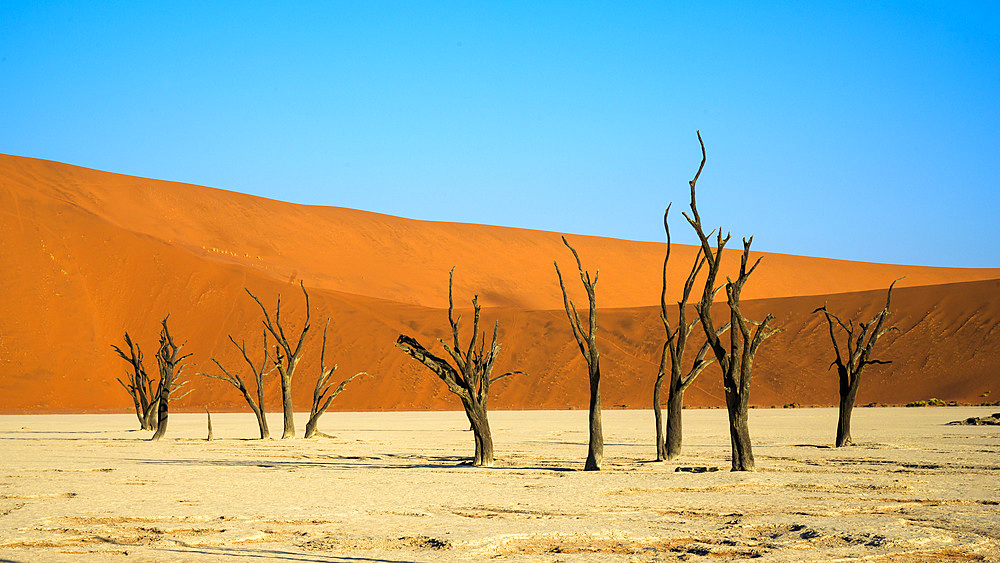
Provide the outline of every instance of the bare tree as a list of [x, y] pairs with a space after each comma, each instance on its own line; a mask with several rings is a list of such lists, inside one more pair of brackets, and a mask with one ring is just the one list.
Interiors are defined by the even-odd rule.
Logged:
[[156, 396], [157, 385], [148, 375], [143, 364], [143, 355], [140, 346], [132, 341], [126, 330], [124, 338], [129, 350], [128, 355], [116, 345], [110, 345], [121, 358], [130, 364], [131, 371], [126, 373], [127, 383], [120, 378], [116, 379], [126, 390], [133, 399], [136, 414], [139, 421], [141, 430], [155, 430], [156, 420], [155, 408], [158, 403]]
[[735, 281], [727, 277], [725, 288], [730, 315], [730, 340], [728, 348], [721, 341], [721, 329], [716, 329], [711, 314], [712, 303], [719, 288], [715, 287], [724, 247], [730, 238], [728, 234], [723, 238], [721, 227], [717, 233], [717, 243], [714, 252], [702, 226], [695, 199], [695, 186], [706, 161], [705, 147], [699, 132], [698, 137], [702, 152], [702, 159], [697, 175], [689, 182], [691, 194], [691, 216], [683, 214], [697, 234], [708, 265], [707, 276], [701, 299], [696, 306], [705, 335], [722, 370], [729, 419], [732, 453], [732, 471], [753, 471], [755, 466], [748, 425], [749, 395], [753, 361], [758, 348], [765, 339], [782, 330], [767, 328], [773, 317], [770, 313], [760, 322], [747, 319], [740, 310], [740, 295], [746, 281], [760, 262], [760, 257], [751, 267], [747, 268], [752, 237], [743, 239], [743, 250], [739, 274]]
[[[883, 327], [890, 312], [891, 293], [894, 285], [899, 280], [895, 280], [890, 285], [887, 292], [885, 306], [868, 323], [860, 322], [856, 326], [852, 318], [847, 324], [827, 309], [827, 305], [816, 309], [812, 313], [823, 312], [828, 323], [829, 332], [836, 356], [830, 367], [837, 366], [839, 378], [839, 415], [836, 439], [836, 447], [842, 447], [852, 443], [851, 430], [851, 418], [863, 370], [869, 364], [890, 364], [891, 361], [874, 360], [871, 356], [877, 341], [888, 332], [899, 329], [895, 326]], [[842, 351], [837, 339], [834, 322], [846, 335], [846, 356]]]
[[452, 335], [452, 346], [438, 339], [457, 367], [453, 367], [447, 360], [431, 353], [412, 337], [400, 334], [395, 344], [398, 348], [427, 367], [440, 378], [451, 392], [459, 396], [473, 431], [475, 442], [474, 466], [492, 466], [494, 462], [494, 451], [487, 413], [487, 403], [490, 386], [498, 380], [511, 375], [524, 373], [519, 371], [508, 372], [493, 378], [492, 370], [501, 348], [497, 341], [498, 321], [494, 325], [491, 344], [487, 350], [485, 343], [485, 332], [480, 338], [480, 306], [476, 295], [472, 300], [474, 311], [473, 330], [467, 346], [463, 347], [459, 337], [459, 319], [454, 319], [452, 290], [454, 267], [449, 275], [449, 301], [448, 318]]
[[239, 390], [255, 415], [259, 427], [260, 439], [269, 439], [270, 435], [264, 409], [263, 379], [277, 368], [277, 365], [271, 364], [268, 370], [269, 360], [266, 328], [263, 332], [263, 357], [259, 367], [250, 359], [246, 349], [245, 341], [238, 344], [230, 335], [230, 340], [241, 352], [244, 359], [254, 376], [256, 383], [256, 390], [257, 400], [252, 396], [239, 372], [235, 371], [230, 372], [214, 358], [211, 359], [222, 371], [224, 375], [209, 374], [201, 372], [200, 375], [212, 378], [220, 379], [229, 383]]
[[[171, 393], [186, 384], [188, 380], [182, 379], [183, 371], [190, 365], [182, 362], [193, 354], [180, 355], [180, 350], [185, 344], [176, 345], [171, 336], [167, 324], [169, 313], [161, 322], [162, 326], [158, 350], [156, 355], [160, 378], [157, 395], [157, 426], [151, 440], [155, 441], [160, 439], [165, 433], [167, 428], [168, 408]], [[180, 399], [188, 393], [175, 398]]]
[[306, 311], [306, 318], [294, 350], [286, 337], [280, 318], [281, 295], [278, 295], [275, 315], [273, 323], [267, 310], [257, 297], [246, 288], [247, 293], [258, 303], [265, 317], [263, 325], [276, 341], [275, 354], [272, 360], [279, 373], [281, 384], [284, 425], [282, 439], [293, 438], [295, 430], [294, 426], [291, 384], [295, 369], [301, 359], [303, 343], [310, 326], [310, 317], [309, 296], [304, 287], [304, 283], [300, 279], [300, 286], [305, 297]]
[[603, 436], [601, 412], [599, 352], [596, 341], [597, 327], [597, 318], [595, 288], [599, 277], [599, 270], [596, 271], [592, 281], [589, 273], [583, 270], [577, 251], [562, 236], [562, 241], [572, 252], [578, 268], [578, 272], [588, 296], [589, 304], [589, 321], [588, 332], [584, 334], [581, 321], [574, 304], [568, 298], [562, 277], [557, 262], [554, 262], [564, 302], [564, 307], [580, 351], [587, 363], [590, 388], [589, 421], [589, 440], [588, 453], [584, 470], [600, 470], [603, 459]]
[[[671, 238], [668, 224], [669, 204], [664, 215], [664, 227], [666, 234], [666, 251], [663, 266], [663, 280], [660, 300], [662, 321], [666, 335], [653, 392], [653, 405], [656, 435], [657, 461], [673, 460], [680, 454], [682, 446], [682, 417], [684, 393], [697, 377], [715, 358], [705, 359], [710, 346], [707, 340], [703, 343], [690, 367], [685, 371], [683, 363], [688, 338], [698, 322], [697, 318], [688, 324], [686, 316], [689, 298], [697, 276], [706, 261], [700, 246], [684, 285], [681, 299], [678, 303], [677, 329], [672, 328], [667, 311], [667, 270], [671, 249]], [[665, 434], [661, 403], [661, 387], [669, 365], [670, 373]], [[728, 323], [718, 330], [719, 335], [730, 327]]]
[[339, 395], [352, 380], [362, 375], [369, 375], [365, 372], [358, 372], [343, 381], [330, 393], [333, 384], [331, 380], [333, 373], [337, 368], [337, 364], [328, 369], [325, 364], [325, 354], [327, 339], [327, 331], [330, 321], [328, 317], [323, 336], [323, 345], [321, 353], [320, 372], [314, 391], [313, 400], [305, 430], [304, 438], [310, 438], [316, 435], [322, 435], [317, 429], [318, 419], [327, 410], [333, 399]]

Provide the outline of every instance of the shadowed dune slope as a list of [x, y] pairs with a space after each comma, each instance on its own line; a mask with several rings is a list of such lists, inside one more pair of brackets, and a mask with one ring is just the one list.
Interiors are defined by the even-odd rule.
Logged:
[[[258, 361], [262, 334], [260, 310], [243, 289], [251, 288], [271, 310], [280, 291], [284, 318], [293, 331], [303, 323], [303, 300], [297, 282], [304, 279], [314, 305], [308, 347], [294, 382], [296, 408], [307, 411], [317, 370], [325, 318], [332, 317], [328, 363], [338, 363], [341, 378], [365, 370], [376, 377], [357, 380], [335, 401], [333, 409], [427, 409], [460, 408], [444, 386], [392, 345], [400, 332], [416, 337], [428, 347], [446, 332], [447, 270], [456, 265], [455, 306], [467, 308], [475, 290], [484, 306], [484, 327], [499, 319], [503, 352], [496, 370], [523, 369], [531, 374], [504, 379], [494, 387], [493, 408], [587, 408], [586, 372], [569, 332], [552, 266], [555, 258], [571, 273], [573, 259], [554, 233], [475, 225], [418, 221], [338, 208], [301, 206], [197, 186], [118, 175], [40, 160], [0, 155], [0, 261], [3, 283], [0, 295], [0, 412], [119, 411], [130, 409], [130, 399], [115, 380], [127, 367], [109, 348], [128, 330], [143, 348], [152, 373], [159, 320], [169, 312], [172, 332], [194, 354], [195, 371], [217, 372], [210, 358], [248, 374], [227, 335], [245, 341]], [[810, 311], [826, 302], [844, 316], [875, 313], [891, 280], [906, 275], [894, 295], [894, 319], [903, 331], [888, 336], [880, 357], [895, 363], [870, 368], [858, 401], [897, 403], [932, 397], [973, 402], [998, 399], [1000, 385], [1000, 269], [953, 269], [883, 265], [768, 254], [744, 291], [748, 315], [758, 318], [771, 311], [784, 331], [763, 345], [756, 361], [753, 404], [833, 404], [836, 398], [835, 374], [826, 370], [833, 356], [823, 319]], [[599, 290], [604, 406], [649, 407], [662, 335], [657, 306], [663, 245], [573, 235], [586, 267], [602, 269]], [[176, 405], [182, 409], [245, 410], [239, 392], [222, 382], [192, 375], [194, 391]], [[717, 366], [710, 366], [687, 393], [690, 405], [724, 405]], [[678, 288], [694, 255], [691, 247], [677, 246], [671, 270], [671, 293]], [[276, 379], [268, 380], [268, 410], [280, 410]], [[572, 274], [566, 279], [578, 305], [585, 300]]]

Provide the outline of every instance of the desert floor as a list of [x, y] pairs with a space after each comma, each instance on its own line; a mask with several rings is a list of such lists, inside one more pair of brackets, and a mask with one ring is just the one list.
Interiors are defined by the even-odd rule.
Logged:
[[[947, 421], [990, 414], [997, 408], [858, 408], [854, 417], [855, 447], [832, 449], [835, 409], [753, 410], [750, 419], [758, 472], [728, 472], [729, 445], [725, 410], [685, 411], [685, 451], [678, 463], [653, 463], [651, 411], [605, 411], [605, 470], [581, 472], [586, 451], [586, 411], [491, 412], [498, 463], [491, 469], [462, 465], [472, 451], [472, 436], [461, 412], [379, 413], [327, 413], [319, 425], [329, 438], [258, 441], [252, 414], [214, 414], [215, 441], [206, 442], [205, 414], [172, 414], [166, 439], [149, 443], [131, 415], [0, 415], [0, 561], [193, 560], [226, 561], [410, 561], [500, 559], [551, 561], [571, 560], [712, 561], [753, 557], [765, 561], [852, 560], [887, 561], [1000, 559], [1000, 427], [946, 426]], [[676, 467], [715, 466], [719, 472], [675, 472]], [[272, 431], [280, 434], [280, 416], [269, 416]]]

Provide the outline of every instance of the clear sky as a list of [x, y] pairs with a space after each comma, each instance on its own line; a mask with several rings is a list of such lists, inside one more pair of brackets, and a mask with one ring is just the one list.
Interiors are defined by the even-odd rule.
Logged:
[[[688, 184], [700, 158], [695, 131], [702, 130], [709, 159], [699, 185], [700, 211], [707, 226], [722, 225], [738, 239], [752, 233], [758, 250], [869, 261], [943, 266], [1000, 267], [1000, 2], [821, 2], [755, 3], [413, 2], [0, 2], [0, 152], [49, 159], [115, 172], [200, 184], [300, 203], [341, 206], [420, 219], [481, 223], [660, 242], [662, 209], [673, 200], [676, 212], [687, 206]], [[676, 242], [695, 242], [678, 212], [672, 224]]]

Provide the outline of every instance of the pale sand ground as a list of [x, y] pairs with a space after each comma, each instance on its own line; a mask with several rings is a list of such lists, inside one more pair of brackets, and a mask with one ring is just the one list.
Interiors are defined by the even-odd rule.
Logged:
[[[205, 414], [174, 414], [165, 441], [149, 443], [136, 430], [133, 415], [60, 415], [0, 416], [0, 560], [28, 561], [185, 560], [236, 561], [409, 561], [497, 559], [553, 561], [612, 560], [665, 560], [712, 561], [759, 556], [762, 561], [848, 560], [1000, 560], [1000, 428], [944, 426], [947, 421], [993, 413], [997, 408], [858, 408], [853, 429], [858, 446], [830, 449], [836, 417], [834, 409], [753, 410], [751, 420], [758, 472], [729, 473], [725, 410], [686, 411], [686, 451], [679, 463], [651, 463], [652, 416], [650, 411], [604, 411], [606, 442], [604, 472], [580, 472], [586, 452], [585, 411], [497, 412], [491, 414], [498, 464], [490, 469], [458, 465], [472, 452], [472, 440], [462, 413], [327, 413], [319, 426], [335, 438], [257, 442], [252, 414], [213, 415], [216, 441], [205, 442]], [[677, 465], [722, 467], [723, 471], [699, 474], [675, 473]], [[280, 434], [280, 417], [271, 415], [272, 428]]]

